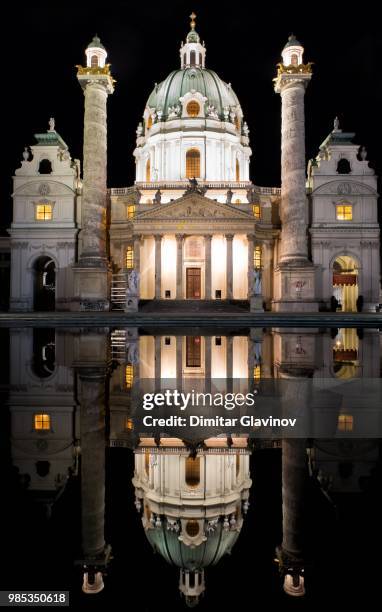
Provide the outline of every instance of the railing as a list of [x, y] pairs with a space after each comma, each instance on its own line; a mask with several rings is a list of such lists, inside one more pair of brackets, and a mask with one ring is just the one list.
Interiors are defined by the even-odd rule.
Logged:
[[[177, 189], [181, 190], [186, 189], [189, 185], [189, 181], [175, 181], [171, 182], [161, 181], [154, 181], [150, 182], [136, 182], [134, 186], [118, 188], [113, 188], [109, 189], [110, 196], [126, 196], [134, 193], [135, 189], [144, 190], [154, 190]], [[210, 182], [198, 181], [199, 185], [211, 190], [216, 189], [249, 189], [253, 187], [255, 192], [259, 193], [261, 195], [268, 195], [281, 196], [281, 189], [276, 187], [262, 187], [253, 185], [250, 181], [231, 182], [229, 181], [216, 181]]]
[[126, 285], [127, 285], [125, 273], [116, 273], [112, 275], [111, 292], [111, 300], [112, 310], [124, 310], [126, 302]]

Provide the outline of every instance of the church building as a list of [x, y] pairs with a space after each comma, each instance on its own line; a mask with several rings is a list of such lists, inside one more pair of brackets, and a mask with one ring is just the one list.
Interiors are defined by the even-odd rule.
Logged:
[[312, 65], [304, 62], [302, 44], [291, 34], [282, 52], [273, 86], [281, 99], [281, 187], [262, 187], [250, 179], [250, 132], [243, 109], [232, 87], [208, 67], [206, 46], [197, 32], [194, 12], [189, 32], [179, 51], [179, 66], [155, 86], [144, 107], [136, 132], [135, 162], [137, 175], [133, 186], [107, 188], [107, 100], [115, 86], [105, 48], [96, 35], [86, 49], [86, 66], [77, 66], [77, 77], [83, 90], [85, 103], [83, 161], [72, 158], [51, 117], [48, 132], [35, 135], [36, 143], [24, 151], [21, 166], [15, 171], [11, 230], [11, 284], [10, 307], [12, 311], [61, 310], [111, 310], [137, 311], [151, 301], [163, 310], [179, 301], [221, 301], [231, 304], [237, 301], [253, 312], [266, 310], [302, 312], [324, 310], [375, 311], [380, 301], [380, 244], [377, 214], [377, 178], [367, 160], [366, 148], [354, 144], [355, 134], [342, 131], [336, 118], [332, 131], [318, 149], [318, 155], [306, 165], [305, 144], [304, 95], [312, 76]]

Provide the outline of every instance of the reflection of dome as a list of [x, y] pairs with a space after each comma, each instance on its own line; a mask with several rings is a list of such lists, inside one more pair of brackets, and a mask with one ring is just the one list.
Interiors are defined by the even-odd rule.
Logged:
[[226, 554], [230, 553], [239, 535], [248, 506], [249, 489], [251, 485], [249, 474], [249, 455], [246, 438], [235, 439], [231, 450], [220, 444], [219, 452], [210, 447], [198, 452], [196, 457], [191, 456], [181, 441], [173, 441], [174, 447], [153, 448], [152, 446], [138, 449], [135, 456], [135, 472], [133, 482], [135, 489], [137, 510], [142, 512], [142, 522], [146, 536], [155, 552], [159, 553], [169, 564], [177, 566], [180, 570], [179, 588], [189, 608], [195, 606], [205, 589], [204, 568], [216, 564]]
[[147, 102], [147, 107], [157, 109], [161, 109], [163, 114], [163, 119], [167, 119], [169, 112], [169, 108], [179, 104], [179, 99], [189, 92], [194, 91], [207, 98], [206, 105], [210, 105], [214, 106], [220, 120], [224, 120], [224, 108], [232, 109], [240, 106], [236, 95], [230, 86], [226, 83], [213, 71], [205, 68], [195, 67], [190, 68], [175, 70], [169, 74], [167, 78], [156, 86], [152, 92]]

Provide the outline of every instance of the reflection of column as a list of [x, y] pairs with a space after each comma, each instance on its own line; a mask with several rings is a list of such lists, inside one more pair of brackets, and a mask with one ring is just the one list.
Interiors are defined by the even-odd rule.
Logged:
[[233, 337], [227, 335], [226, 340], [226, 371], [226, 375], [227, 379], [232, 379], [233, 375]]
[[205, 378], [210, 380], [211, 376], [211, 336], [205, 336]]
[[181, 234], [177, 234], [176, 237], [177, 252], [176, 271], [176, 299], [183, 299], [183, 250], [184, 236]]
[[79, 374], [80, 383], [81, 453], [81, 498], [83, 563], [84, 577], [83, 590], [87, 593], [99, 592], [103, 587], [102, 571], [105, 569], [110, 551], [109, 547], [105, 546], [104, 533], [105, 503], [105, 426], [106, 380], [107, 368], [100, 366], [81, 367]]
[[211, 276], [211, 247], [212, 235], [205, 235], [204, 239], [205, 243], [205, 299], [212, 299], [211, 290], [212, 281]]
[[225, 234], [226, 242], [226, 285], [227, 287], [226, 292], [226, 299], [233, 299], [233, 234]]
[[282, 439], [282, 503], [283, 525], [283, 537], [282, 544], [278, 552], [279, 559], [284, 577], [284, 591], [290, 595], [300, 596], [305, 594], [303, 574], [304, 563], [303, 554], [304, 493], [306, 478], [306, 439]]
[[181, 387], [182, 380], [183, 374], [183, 355], [182, 351], [183, 347], [183, 336], [176, 336], [176, 371], [177, 385], [178, 391]]
[[140, 273], [140, 251], [141, 241], [140, 236], [136, 235], [133, 237], [134, 241], [134, 268], [137, 273]]
[[155, 299], [161, 299], [161, 249], [162, 235], [155, 235]]
[[159, 381], [161, 377], [161, 336], [155, 336], [155, 377], [156, 381]]
[[254, 242], [255, 238], [254, 235], [247, 235], [248, 247], [248, 298], [250, 301], [250, 297], [253, 295], [254, 271]]

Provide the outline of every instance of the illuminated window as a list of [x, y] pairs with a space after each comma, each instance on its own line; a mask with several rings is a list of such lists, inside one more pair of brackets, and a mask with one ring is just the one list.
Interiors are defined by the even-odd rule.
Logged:
[[298, 64], [298, 58], [297, 54], [292, 54], [291, 57], [291, 65], [293, 66], [297, 66]]
[[129, 364], [131, 365], [126, 365], [125, 372], [125, 379], [126, 387], [127, 389], [131, 389], [133, 384], [133, 365]]
[[36, 220], [52, 220], [52, 214], [53, 208], [51, 204], [38, 204], [36, 208]]
[[195, 51], [191, 51], [190, 54], [190, 64], [191, 66], [195, 66], [196, 62], [196, 53]]
[[260, 268], [262, 264], [262, 258], [261, 247], [260, 245], [256, 245], [254, 249], [254, 267], [256, 268]]
[[235, 117], [235, 127], [238, 129], [236, 130], [240, 130], [240, 120], [237, 114]]
[[340, 414], [338, 417], [338, 428], [337, 426], [338, 431], [344, 432], [348, 432], [353, 431], [353, 427], [354, 421], [353, 416], [348, 414]]
[[150, 182], [151, 178], [151, 168], [150, 159], [148, 159], [146, 165], [146, 182]]
[[125, 430], [130, 431], [132, 431], [134, 428], [133, 424], [133, 420], [130, 418], [126, 418], [125, 421]]
[[259, 204], [253, 204], [252, 209], [253, 207], [253, 214], [256, 219], [260, 219], [261, 217], [261, 209]]
[[197, 487], [200, 482], [200, 457], [193, 458], [191, 457], [186, 457], [185, 474], [185, 478], [186, 484], [190, 487]]
[[189, 149], [186, 154], [186, 177], [189, 178], [200, 177], [200, 153], [198, 149]]
[[129, 219], [134, 218], [136, 210], [136, 209], [135, 205], [129, 205], [127, 208], [127, 216]]
[[337, 220], [345, 221], [348, 220], [352, 220], [353, 216], [352, 205], [337, 205], [336, 208], [336, 216]]
[[199, 115], [200, 111], [200, 106], [198, 102], [196, 101], [191, 101], [187, 104], [186, 111], [188, 116], [192, 117], [196, 117]]
[[134, 265], [134, 251], [133, 246], [129, 245], [127, 248], [126, 255], [126, 268], [129, 269], [133, 269]]
[[45, 413], [34, 414], [34, 429], [38, 431], [50, 431], [51, 427], [51, 422], [50, 415]]
[[236, 181], [240, 181], [240, 166], [239, 161], [240, 160], [236, 159]]
[[254, 380], [260, 380], [261, 378], [261, 367], [260, 365], [256, 365], [254, 368], [253, 375]]
[[191, 537], [195, 537], [198, 535], [199, 531], [199, 525], [198, 521], [194, 520], [188, 520], [186, 524], [186, 530], [187, 534]]
[[92, 55], [94, 56], [91, 56], [91, 67], [93, 68], [98, 67], [98, 57], [96, 55]]
[[153, 123], [152, 117], [153, 116], [149, 115], [146, 121], [146, 130], [150, 129], [151, 128]]
[[241, 204], [241, 200], [240, 199], [236, 199], [235, 202], [237, 204]]

